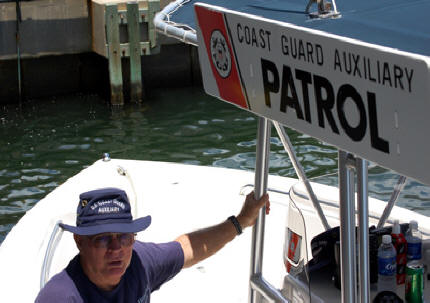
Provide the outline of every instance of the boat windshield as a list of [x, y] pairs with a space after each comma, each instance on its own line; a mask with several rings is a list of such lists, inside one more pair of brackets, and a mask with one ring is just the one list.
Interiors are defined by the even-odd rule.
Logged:
[[287, 219], [285, 227], [283, 258], [285, 267], [285, 275], [281, 291], [284, 297], [291, 302], [310, 302], [310, 297], [309, 260], [308, 256], [309, 252], [306, 229], [305, 219], [300, 208], [296, 204], [293, 197], [290, 195], [288, 206], [288, 210]]

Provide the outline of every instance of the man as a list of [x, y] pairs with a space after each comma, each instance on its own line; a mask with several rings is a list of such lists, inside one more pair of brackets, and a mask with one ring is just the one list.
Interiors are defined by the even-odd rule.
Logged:
[[126, 194], [123, 190], [115, 188], [104, 188], [87, 192], [81, 194], [77, 212], [76, 226], [61, 224], [62, 228], [73, 233], [79, 253], [63, 271], [53, 277], [40, 292], [36, 299], [36, 303], [51, 302], [133, 302], [144, 303], [148, 302], [151, 292], [158, 289], [161, 285], [172, 278], [183, 268], [189, 267], [214, 254], [226, 244], [232, 240], [246, 228], [254, 224], [261, 208], [266, 205], [266, 213], [269, 213], [270, 205], [267, 193], [259, 200], [255, 200], [253, 192], [248, 195], [238, 216], [231, 216], [225, 221], [215, 226], [179, 236], [176, 240], [168, 243], [158, 244], [135, 241], [135, 233], [145, 230], [151, 223], [150, 215], [133, 221], [129, 200]]

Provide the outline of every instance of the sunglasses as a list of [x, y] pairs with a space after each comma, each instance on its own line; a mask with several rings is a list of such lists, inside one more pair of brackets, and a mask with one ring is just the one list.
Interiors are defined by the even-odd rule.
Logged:
[[124, 247], [128, 247], [132, 245], [134, 242], [135, 238], [135, 234], [133, 233], [107, 233], [105, 234], [101, 234], [93, 236], [90, 236], [89, 238], [93, 246], [97, 248], [108, 248], [112, 243], [115, 237], [119, 243]]

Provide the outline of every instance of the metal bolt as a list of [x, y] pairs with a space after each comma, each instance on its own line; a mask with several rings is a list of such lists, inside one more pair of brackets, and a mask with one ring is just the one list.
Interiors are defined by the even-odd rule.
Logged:
[[103, 156], [102, 160], [105, 162], [107, 162], [111, 160], [109, 153], [104, 153]]

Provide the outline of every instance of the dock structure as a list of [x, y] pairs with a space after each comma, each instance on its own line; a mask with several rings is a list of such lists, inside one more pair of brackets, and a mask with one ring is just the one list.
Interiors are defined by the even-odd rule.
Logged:
[[115, 105], [123, 105], [123, 95], [122, 58], [129, 58], [130, 62], [130, 100], [138, 102], [142, 100], [142, 89], [141, 56], [159, 53], [160, 48], [157, 44], [155, 28], [152, 21], [155, 15], [160, 9], [160, 5], [159, 0], [141, 0], [137, 1], [119, 0], [113, 2], [110, 0], [93, 0], [91, 9], [92, 21], [92, 49], [97, 53], [108, 58], [111, 89], [111, 103]]
[[151, 87], [189, 85], [200, 81], [195, 47], [181, 44], [172, 39], [157, 36], [152, 20], [157, 12], [169, 2], [168, 0], [90, 0], [64, 0], [60, 1], [48, 0], [14, 1], [0, 0], [0, 104], [17, 102], [22, 96], [27, 99], [79, 92], [100, 92], [110, 99], [112, 105], [122, 105], [126, 101], [139, 102], [144, 99], [145, 88]]

